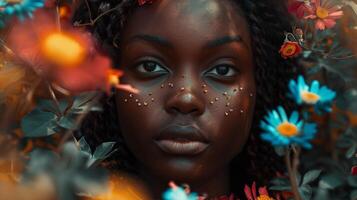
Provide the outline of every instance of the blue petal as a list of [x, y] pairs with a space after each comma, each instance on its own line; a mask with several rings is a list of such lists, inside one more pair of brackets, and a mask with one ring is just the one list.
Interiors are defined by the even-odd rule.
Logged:
[[317, 94], [318, 94], [319, 90], [319, 87], [320, 85], [318, 81], [314, 80], [311, 85], [310, 92]]
[[290, 117], [289, 122], [295, 124], [298, 122], [299, 116], [299, 115], [297, 111], [293, 111]]
[[281, 121], [286, 122], [288, 121], [288, 118], [285, 111], [283, 107], [279, 106], [278, 109], [278, 111], [281, 117]]

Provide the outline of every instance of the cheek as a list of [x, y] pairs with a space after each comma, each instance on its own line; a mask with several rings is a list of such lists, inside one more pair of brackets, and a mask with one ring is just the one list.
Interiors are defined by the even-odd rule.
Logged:
[[250, 80], [240, 82], [239, 85], [222, 92], [220, 95], [216, 94], [209, 97], [215, 99], [209, 101], [210, 106], [208, 108], [210, 115], [206, 117], [206, 120], [211, 122], [208, 127], [211, 131], [211, 137], [214, 142], [215, 148], [214, 150], [217, 154], [226, 155], [228, 161], [239, 153], [246, 142], [249, 135], [254, 111], [256, 90], [253, 78]]
[[122, 133], [124, 137], [128, 139], [129, 141], [138, 142], [142, 141], [143, 142], [152, 137], [153, 131], [159, 129], [159, 121], [161, 121], [160, 117], [163, 116], [163, 109], [158, 109], [158, 105], [161, 100], [152, 92], [148, 92], [141, 90], [140, 94], [131, 94], [122, 92], [118, 92], [116, 95], [117, 110]]

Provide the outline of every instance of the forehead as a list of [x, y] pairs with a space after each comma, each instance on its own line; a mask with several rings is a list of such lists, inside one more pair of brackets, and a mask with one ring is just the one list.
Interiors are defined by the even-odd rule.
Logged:
[[201, 43], [218, 38], [226, 36], [234, 36], [238, 35], [247, 43], [247, 47], [250, 40], [248, 28], [243, 14], [235, 3], [228, 0], [156, 0], [153, 4], [140, 7], [141, 8], [136, 9], [129, 19], [124, 29], [123, 38], [124, 40], [137, 34], [141, 34], [158, 35], [166, 38], [171, 41], [183, 43], [187, 42], [192, 45]]

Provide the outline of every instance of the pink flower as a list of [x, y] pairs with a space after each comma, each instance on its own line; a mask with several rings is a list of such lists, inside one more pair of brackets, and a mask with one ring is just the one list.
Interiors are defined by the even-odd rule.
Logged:
[[289, 12], [294, 14], [299, 18], [303, 18], [306, 13], [308, 13], [312, 12], [312, 8], [311, 5], [310, 5], [303, 0], [298, 0], [296, 1], [295, 1], [288, 6], [288, 10]]
[[315, 27], [315, 28], [319, 30], [323, 30], [326, 28], [330, 28], [334, 27], [336, 23], [336, 19], [340, 19], [343, 15], [343, 11], [342, 11], [340, 6], [332, 4], [329, 0], [312, 0], [313, 9], [309, 16], [304, 17], [307, 19], [312, 19], [316, 20]]
[[266, 188], [267, 187], [260, 187], [258, 192], [258, 196], [257, 197], [256, 184], [254, 181], [251, 187], [245, 185], [244, 190], [246, 196], [248, 200], [272, 200], [274, 199], [270, 197]]

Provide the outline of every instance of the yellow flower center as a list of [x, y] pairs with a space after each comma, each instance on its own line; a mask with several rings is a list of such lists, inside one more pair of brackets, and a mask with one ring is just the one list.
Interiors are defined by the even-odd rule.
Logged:
[[292, 45], [289, 45], [285, 47], [283, 51], [283, 54], [286, 55], [290, 55], [294, 54], [296, 50], [296, 46]]
[[301, 97], [304, 102], [308, 104], [314, 104], [319, 101], [320, 97], [320, 96], [314, 93], [306, 91], [302, 91], [301, 93]]
[[5, 1], [9, 4], [17, 4], [22, 3], [22, 0], [7, 0]]
[[329, 14], [328, 10], [322, 7], [318, 7], [316, 11], [317, 18], [318, 17], [322, 19], [326, 18], [326, 16], [327, 18]]
[[44, 38], [41, 49], [44, 56], [50, 61], [60, 66], [65, 67], [74, 67], [82, 62], [85, 56], [86, 52], [85, 48], [77, 41], [72, 37], [63, 33], [56, 32], [51, 34]]
[[257, 200], [273, 200], [273, 199], [266, 195], [261, 195], [257, 197]]
[[108, 77], [108, 78], [110, 85], [119, 85], [120, 81], [119, 83], [119, 77], [117, 75], [113, 74], [109, 74]]
[[285, 122], [281, 124], [277, 127], [278, 132], [282, 135], [287, 137], [291, 137], [297, 135], [298, 133], [298, 129], [296, 125], [288, 122]]

